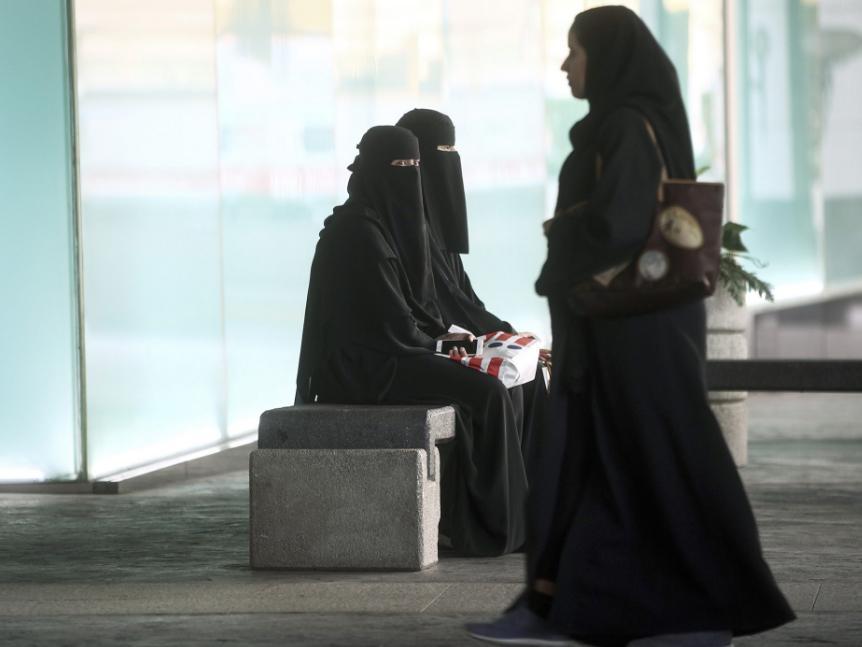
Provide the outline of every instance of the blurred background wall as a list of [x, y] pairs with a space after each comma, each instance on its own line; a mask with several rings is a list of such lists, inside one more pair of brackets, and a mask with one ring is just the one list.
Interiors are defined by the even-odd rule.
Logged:
[[[571, 98], [559, 66], [566, 53], [566, 34], [576, 11], [602, 2], [547, 0], [149, 0], [0, 0], [0, 269], [3, 412], [0, 416], [0, 482], [111, 478], [252, 440], [261, 410], [291, 403], [310, 261], [322, 221], [342, 199], [356, 143], [368, 126], [393, 122], [414, 106], [446, 111], [455, 121], [468, 195], [472, 246], [464, 262], [485, 304], [517, 327], [550, 336], [546, 307], [531, 288], [545, 255], [540, 223], [552, 213], [559, 165], [569, 151], [568, 130], [587, 108]], [[776, 286], [777, 305], [754, 304], [753, 349], [762, 356], [861, 356], [862, 183], [855, 155], [862, 147], [862, 4], [849, 0], [644, 0], [624, 3], [640, 13], [675, 61], [689, 112], [698, 165], [707, 168], [702, 178], [731, 181], [732, 217], [752, 227], [746, 238], [753, 255], [769, 263], [758, 272]], [[812, 338], [830, 335], [833, 341], [812, 352]], [[851, 305], [825, 308], [837, 298]]]

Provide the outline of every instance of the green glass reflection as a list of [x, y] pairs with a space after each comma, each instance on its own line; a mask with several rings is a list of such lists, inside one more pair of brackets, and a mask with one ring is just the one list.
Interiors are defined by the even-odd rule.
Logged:
[[761, 274], [775, 284], [778, 296], [792, 296], [820, 290], [823, 280], [821, 246], [821, 234], [815, 223], [817, 167], [813, 126], [815, 114], [811, 93], [819, 90], [816, 76], [818, 72], [812, 38], [812, 18], [816, 9], [812, 3], [789, 1], [740, 2], [737, 29], [740, 65], [739, 78], [741, 168], [740, 172], [741, 220], [752, 228], [748, 235], [750, 249], [770, 264]]
[[[132, 0], [81, 0], [77, 1], [90, 437], [94, 475], [114, 472], [227, 442], [254, 429], [261, 410], [292, 403], [310, 260], [324, 219], [346, 196], [347, 169], [362, 133], [372, 125], [392, 123], [412, 107], [436, 108], [450, 114], [456, 124], [470, 209], [471, 253], [464, 259], [477, 291], [491, 309], [517, 326], [548, 337], [547, 305], [533, 293], [533, 284], [546, 254], [541, 224], [554, 206], [558, 167], [570, 149], [567, 132], [586, 107], [570, 98], [559, 67], [573, 13], [585, 4], [558, 0], [500, 0], [491, 13], [484, 4], [436, 0], [190, 0], [141, 4]], [[721, 29], [711, 23], [720, 0], [693, 4], [644, 2], [641, 7], [677, 61], [689, 101], [698, 158], [712, 165], [714, 177], [723, 177], [721, 66]]]
[[88, 428], [90, 476], [98, 478], [216, 446], [226, 441], [222, 287], [222, 235], [219, 211], [218, 142], [213, 3], [207, 0], [149, 3], [107, 0], [79, 0], [76, 7], [86, 341]]
[[73, 202], [67, 48], [66, 3], [62, 1], [18, 2], [6, 0], [0, 3], [0, 163], [0, 289], [3, 316], [0, 320], [0, 390], [3, 404], [0, 415], [0, 481], [37, 481], [75, 478], [79, 468], [76, 458], [78, 431], [76, 306], [73, 252]]
[[819, 100], [818, 136], [822, 182], [823, 210], [822, 214], [824, 270], [827, 289], [852, 284], [857, 290], [862, 277], [862, 212], [862, 176], [859, 172], [859, 152], [862, 148], [862, 84], [862, 3], [837, 0], [821, 0], [817, 4], [818, 61], [820, 70], [818, 77], [819, 91], [813, 90], [811, 96]]
[[227, 368], [227, 430], [232, 437], [255, 430], [262, 410], [292, 403], [309, 268], [322, 221], [339, 197], [335, 182], [335, 100], [334, 47], [329, 3], [301, 3], [226, 1], [217, 2], [217, 62], [220, 189], [223, 233], [224, 291], [224, 322]]

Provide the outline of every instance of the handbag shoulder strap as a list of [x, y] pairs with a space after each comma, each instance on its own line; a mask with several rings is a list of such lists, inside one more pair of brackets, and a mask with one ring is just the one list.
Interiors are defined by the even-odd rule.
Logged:
[[[655, 147], [661, 163], [661, 173], [658, 187], [657, 188], [657, 200], [662, 203], [664, 196], [663, 183], [669, 179], [669, 177], [663, 153], [659, 144], [654, 130], [648, 119], [644, 118], [644, 123], [648, 134]], [[603, 161], [600, 155], [597, 153], [595, 163], [595, 174], [597, 179], [601, 177], [603, 166]]]
[[664, 196], [664, 184], [669, 178], [667, 168], [662, 150], [652, 126], [648, 119], [644, 118], [644, 123], [648, 134], [656, 149], [661, 165], [661, 173], [657, 191], [657, 199], [659, 203], [663, 202]]
[[645, 117], [644, 122], [648, 134], [655, 147], [661, 163], [661, 181], [667, 181], [669, 178], [667, 168], [662, 150], [659, 144], [654, 130], [650, 122]]

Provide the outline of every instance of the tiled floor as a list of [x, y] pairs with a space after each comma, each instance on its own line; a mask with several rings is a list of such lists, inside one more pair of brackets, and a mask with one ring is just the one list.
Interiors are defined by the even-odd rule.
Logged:
[[[491, 560], [443, 558], [439, 565], [421, 573], [255, 572], [247, 568], [247, 475], [241, 470], [223, 476], [122, 496], [50, 495], [0, 495], [0, 645], [453, 645], [470, 643], [460, 627], [465, 620], [494, 616], [519, 591], [523, 567], [520, 555]], [[741, 470], [760, 524], [765, 552], [778, 580], [799, 615], [799, 621], [770, 634], [735, 640], [742, 646], [827, 645], [862, 646], [862, 425], [862, 396], [775, 396], [757, 396], [751, 400], [751, 465]]]

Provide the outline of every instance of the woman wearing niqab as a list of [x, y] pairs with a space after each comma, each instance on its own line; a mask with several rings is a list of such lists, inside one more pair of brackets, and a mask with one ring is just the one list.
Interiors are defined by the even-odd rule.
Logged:
[[527, 486], [514, 408], [506, 388], [499, 380], [434, 354], [437, 338], [445, 334], [450, 323], [439, 311], [431, 266], [430, 249], [423, 210], [417, 139], [407, 130], [392, 126], [376, 126], [363, 135], [348, 184], [349, 197], [324, 223], [312, 262], [297, 380], [297, 403], [335, 403], [456, 405], [456, 440], [440, 447], [442, 464], [440, 533], [448, 537], [457, 553], [491, 557], [521, 548], [525, 537], [524, 510]]
[[[460, 255], [469, 253], [469, 240], [465, 192], [460, 155], [456, 147], [455, 127], [450, 117], [438, 111], [430, 109], [414, 109], [403, 115], [396, 124], [411, 131], [419, 141], [421, 160], [420, 172], [432, 267], [438, 305], [444, 319], [479, 335], [495, 331], [514, 332], [513, 327], [488, 310], [475, 292]], [[541, 441], [537, 431], [541, 427], [547, 393], [541, 372], [537, 372], [535, 380], [509, 390], [518, 420], [523, 455], [528, 458], [533, 452], [535, 445]]]
[[[551, 385], [547, 434], [528, 501], [527, 592], [514, 607], [494, 624], [468, 626], [472, 634], [493, 642], [508, 636], [508, 644], [535, 644], [517, 640], [542, 635], [546, 644], [568, 644], [569, 636], [592, 645], [728, 647], [732, 636], [762, 632], [795, 618], [764, 560], [754, 516], [730, 453], [708, 404], [705, 380], [705, 309], [702, 301], [643, 315], [602, 319], [575, 315], [565, 304], [570, 287], [634, 257], [649, 236], [663, 160], [670, 178], [696, 178], [688, 123], [674, 67], [639, 17], [624, 7], [603, 7], [579, 13], [569, 34], [570, 55], [563, 64], [574, 96], [589, 100], [589, 113], [570, 130], [573, 150], [561, 168], [555, 216], [548, 229], [548, 257], [535, 287], [548, 298], [552, 321], [555, 373]], [[661, 154], [650, 137], [645, 120], [653, 127]]]
[[513, 332], [512, 326], [489, 311], [475, 292], [464, 267], [461, 255], [469, 253], [469, 240], [466, 201], [460, 155], [456, 148], [454, 124], [447, 115], [431, 109], [414, 109], [402, 116], [396, 124], [411, 131], [418, 138], [422, 163], [420, 169], [426, 220], [428, 226], [432, 268], [440, 309], [455, 323], [477, 334], [495, 331]]

